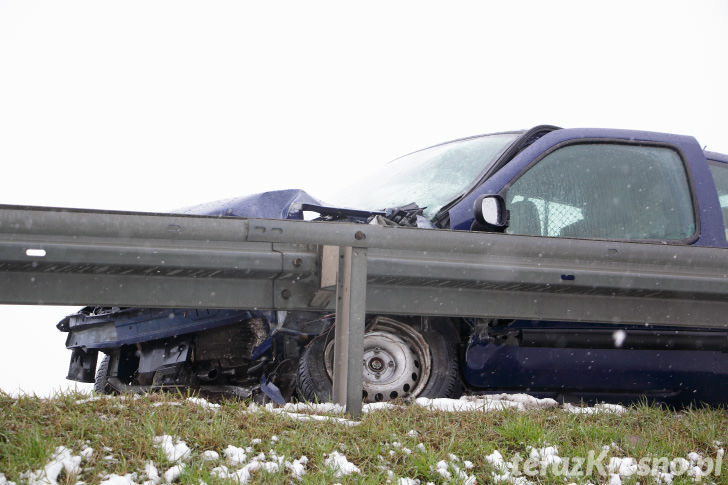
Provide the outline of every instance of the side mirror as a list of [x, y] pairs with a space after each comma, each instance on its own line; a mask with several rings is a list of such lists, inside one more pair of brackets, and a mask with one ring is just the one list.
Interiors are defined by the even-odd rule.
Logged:
[[503, 232], [508, 225], [508, 215], [503, 197], [499, 195], [486, 195], [478, 196], [474, 204], [474, 211], [475, 219], [478, 225], [478, 229], [491, 232]]

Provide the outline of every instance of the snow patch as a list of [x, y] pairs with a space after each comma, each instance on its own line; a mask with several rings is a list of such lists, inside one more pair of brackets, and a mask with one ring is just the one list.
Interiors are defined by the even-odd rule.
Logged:
[[615, 474], [624, 477], [628, 477], [637, 473], [638, 469], [638, 463], [634, 458], [628, 457], [611, 457], [608, 462], [607, 469], [610, 474]]
[[292, 478], [298, 480], [302, 480], [303, 476], [306, 472], [306, 468], [305, 467], [308, 462], [308, 458], [305, 456], [301, 456], [300, 458], [292, 462], [286, 461], [284, 464], [285, 468], [289, 470]]
[[366, 413], [383, 410], [389, 410], [401, 408], [403, 406], [396, 405], [392, 403], [383, 401], [381, 402], [367, 403], [362, 406], [362, 412]]
[[430, 409], [448, 412], [453, 412], [498, 411], [506, 409], [526, 410], [529, 409], [541, 409], [557, 407], [558, 403], [554, 400], [548, 398], [540, 399], [524, 394], [495, 394], [484, 396], [464, 396], [459, 399], [437, 398], [433, 399], [427, 398], [417, 398], [415, 401], [417, 405]]
[[577, 414], [587, 414], [610, 413], [621, 414], [627, 411], [626, 407], [616, 404], [601, 403], [591, 407], [582, 407], [573, 405], [568, 403], [564, 403], [563, 408], [566, 412]]
[[280, 412], [278, 413], [289, 417], [292, 419], [299, 421], [309, 421], [330, 422], [347, 425], [348, 426], [356, 426], [361, 423], [358, 421], [354, 421], [343, 418], [332, 416], [321, 415], [313, 414], [297, 413], [289, 412]]
[[65, 471], [66, 475], [75, 475], [80, 474], [82, 457], [72, 455], [70, 450], [63, 446], [58, 446], [54, 452], [49, 462], [44, 468], [40, 470], [24, 472], [20, 477], [30, 485], [57, 485], [57, 481], [61, 472]]
[[158, 484], [161, 479], [158, 471], [153, 462], [149, 461], [145, 465], [144, 472], [149, 480], [144, 483], [153, 484]]
[[154, 441], [157, 445], [164, 453], [167, 459], [171, 462], [177, 462], [181, 460], [185, 460], [189, 458], [191, 451], [184, 441], [182, 441], [175, 437], [168, 435], [162, 435], [154, 438]]
[[304, 412], [320, 414], [326, 413], [335, 414], [344, 414], [345, 410], [344, 406], [334, 403], [322, 403], [318, 404], [314, 403], [304, 403], [301, 402], [297, 403], [286, 403], [281, 409], [288, 412]]
[[215, 451], [211, 450], [207, 450], [203, 452], [201, 457], [203, 461], [216, 461], [219, 459], [219, 455], [220, 454]]
[[178, 478], [179, 478], [184, 470], [185, 466], [184, 462], [179, 464], [174, 466], [167, 470], [164, 474], [164, 478], [167, 483], [172, 483]]
[[336, 477], [348, 476], [354, 473], [360, 473], [360, 468], [349, 462], [345, 456], [336, 451], [334, 451], [329, 454], [324, 463], [326, 467], [327, 467], [334, 471]]
[[540, 466], [544, 466], [546, 467], [561, 463], [562, 459], [558, 455], [558, 449], [554, 446], [548, 446], [540, 448], [535, 448], [528, 446], [527, 450], [531, 459], [538, 462]]
[[244, 463], [247, 459], [247, 454], [243, 448], [236, 447], [232, 445], [228, 445], [224, 451], [223, 449], [223, 454], [230, 465], [235, 466]]
[[220, 404], [211, 403], [203, 398], [189, 397], [188, 396], [187, 400], [202, 407], [206, 409], [217, 410], [220, 408]]
[[448, 469], [449, 467], [448, 463], [444, 460], [442, 460], [437, 463], [435, 471], [444, 479], [448, 481], [451, 480], [452, 476]]
[[127, 474], [122, 476], [114, 474], [110, 474], [107, 478], [100, 482], [100, 485], [136, 485], [134, 474]]

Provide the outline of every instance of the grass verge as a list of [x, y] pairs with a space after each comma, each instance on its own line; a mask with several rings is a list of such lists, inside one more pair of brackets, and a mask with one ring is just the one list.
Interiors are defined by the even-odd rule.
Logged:
[[[713, 468], [702, 481], [728, 484], [728, 465], [722, 466], [721, 448], [728, 439], [728, 414], [725, 410], [697, 407], [674, 412], [647, 405], [632, 406], [623, 413], [572, 414], [562, 409], [442, 412], [410, 404], [368, 413], [355, 425], [325, 420], [302, 421], [286, 414], [235, 400], [224, 400], [214, 405], [182, 395], [163, 394], [94, 398], [80, 394], [64, 394], [48, 400], [30, 396], [13, 397], [0, 392], [0, 471], [8, 482], [37, 483], [49, 476], [49, 463], [63, 469], [45, 480], [49, 483], [135, 483], [172, 481], [185, 484], [260, 483], [417, 483], [493, 483], [498, 477], [511, 483], [608, 483], [617, 474], [621, 483], [666, 483], [669, 478], [654, 471], [663, 463], [672, 483], [693, 483], [697, 456], [712, 460]], [[629, 472], [628, 465], [638, 464], [644, 459], [650, 473]], [[576, 471], [578, 462], [591, 456], [595, 462], [589, 470], [585, 461]], [[510, 465], [498, 464], [495, 451]], [[705, 463], [697, 462], [705, 475]], [[532, 458], [530, 470], [524, 462]]]

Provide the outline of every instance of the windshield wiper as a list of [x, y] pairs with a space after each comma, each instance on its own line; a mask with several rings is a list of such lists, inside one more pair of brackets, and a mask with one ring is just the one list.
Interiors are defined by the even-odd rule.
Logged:
[[422, 216], [425, 208], [421, 208], [415, 203], [413, 202], [402, 206], [387, 209], [384, 214], [387, 219], [392, 221], [399, 225], [406, 226], [417, 226], [417, 217]]

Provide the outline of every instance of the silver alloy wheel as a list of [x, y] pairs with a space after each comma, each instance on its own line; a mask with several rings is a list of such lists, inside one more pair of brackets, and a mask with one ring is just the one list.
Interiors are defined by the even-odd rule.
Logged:
[[[363, 397], [366, 402], [376, 402], [419, 395], [427, 383], [431, 372], [431, 358], [429, 346], [421, 334], [410, 326], [386, 317], [376, 317], [375, 322], [364, 336], [363, 343]], [[333, 380], [333, 353], [334, 341], [332, 340], [325, 345], [324, 360], [329, 378]]]

